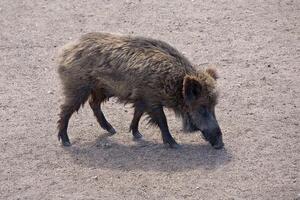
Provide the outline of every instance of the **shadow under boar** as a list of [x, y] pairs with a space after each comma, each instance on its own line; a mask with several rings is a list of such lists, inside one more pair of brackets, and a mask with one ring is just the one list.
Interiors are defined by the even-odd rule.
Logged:
[[76, 111], [89, 99], [89, 104], [100, 126], [112, 134], [117, 132], [106, 119], [101, 109], [101, 103], [112, 97], [117, 97], [121, 102], [134, 104], [134, 115], [130, 126], [133, 136], [137, 139], [142, 137], [138, 127], [141, 117], [145, 112], [150, 118], [150, 123], [157, 125], [161, 131], [163, 142], [173, 148], [180, 147], [170, 133], [163, 107], [169, 108], [175, 111], [175, 114], [182, 117], [184, 130], [188, 132], [201, 131], [204, 137], [214, 148], [219, 149], [223, 147], [222, 134], [215, 116], [214, 108], [217, 102], [216, 80], [217, 76], [215, 69], [209, 69], [197, 71], [193, 66], [182, 54], [165, 42], [148, 38], [116, 35], [105, 33], [89, 33], [84, 35], [79, 39], [64, 46], [60, 54], [58, 71], [63, 87], [65, 100], [61, 107], [58, 123], [58, 136], [64, 146], [71, 146], [67, 131], [68, 123], [72, 114]]

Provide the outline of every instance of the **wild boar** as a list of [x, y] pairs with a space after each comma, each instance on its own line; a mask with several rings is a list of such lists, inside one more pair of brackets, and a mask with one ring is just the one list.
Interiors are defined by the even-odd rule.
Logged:
[[58, 136], [64, 146], [71, 146], [67, 131], [68, 123], [72, 114], [76, 111], [89, 99], [89, 104], [100, 126], [112, 134], [117, 132], [106, 119], [101, 109], [101, 103], [112, 97], [117, 97], [120, 102], [131, 103], [134, 108], [134, 115], [130, 126], [133, 136], [137, 139], [142, 137], [138, 127], [141, 117], [145, 112], [150, 118], [150, 122], [160, 128], [163, 142], [173, 148], [180, 147], [170, 133], [163, 107], [171, 109], [182, 118], [184, 130], [189, 132], [196, 131], [201, 131], [204, 137], [214, 148], [219, 149], [223, 147], [222, 134], [215, 115], [215, 108], [218, 96], [216, 88], [217, 75], [215, 69], [196, 70], [190, 62], [176, 49], [163, 41], [141, 37], [127, 36], [105, 33], [87, 33], [77, 40], [64, 46], [60, 54], [58, 64], [58, 72], [62, 83], [65, 100], [61, 107], [58, 123]]

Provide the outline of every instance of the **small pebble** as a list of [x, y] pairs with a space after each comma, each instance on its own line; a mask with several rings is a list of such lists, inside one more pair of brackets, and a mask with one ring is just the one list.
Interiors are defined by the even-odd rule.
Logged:
[[54, 94], [53, 91], [50, 90], [46, 93], [50, 94]]
[[103, 148], [107, 149], [112, 147], [113, 146], [109, 143], [105, 143], [103, 146]]

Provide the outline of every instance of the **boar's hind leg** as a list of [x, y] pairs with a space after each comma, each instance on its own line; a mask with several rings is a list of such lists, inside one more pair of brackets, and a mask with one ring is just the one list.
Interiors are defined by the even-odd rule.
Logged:
[[69, 120], [72, 115], [74, 112], [79, 110], [80, 106], [84, 104], [87, 100], [90, 94], [90, 89], [86, 87], [84, 87], [80, 89], [75, 91], [76, 90], [68, 90], [65, 92], [66, 96], [64, 104], [61, 107], [60, 118], [58, 121], [58, 127], [59, 131], [58, 136], [59, 141], [61, 138], [63, 146], [70, 146], [71, 144], [68, 136], [67, 131]]
[[162, 107], [154, 107], [156, 108], [149, 109], [148, 112], [151, 118], [151, 120], [150, 122], [155, 124], [158, 125], [161, 131], [162, 137], [164, 144], [168, 144], [171, 148], [178, 148], [180, 147], [170, 133], [169, 130], [166, 117], [165, 115]]
[[142, 138], [142, 134], [139, 132], [138, 127], [139, 122], [144, 112], [145, 105], [143, 103], [139, 102], [138, 102], [134, 104], [134, 114], [130, 127], [131, 132], [132, 130], [132, 134], [134, 138], [134, 139], [138, 139]]
[[91, 107], [96, 118], [102, 128], [106, 130], [111, 134], [115, 134], [116, 132], [114, 128], [112, 126], [106, 119], [101, 109], [101, 104], [104, 100], [108, 98], [104, 93], [104, 92], [100, 90], [96, 91], [93, 90], [91, 93], [91, 98], [89, 102], [90, 106]]

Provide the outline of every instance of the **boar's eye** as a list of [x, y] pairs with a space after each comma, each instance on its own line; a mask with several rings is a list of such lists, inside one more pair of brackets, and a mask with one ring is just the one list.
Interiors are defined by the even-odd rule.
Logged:
[[203, 106], [201, 106], [198, 111], [202, 117], [208, 117], [209, 115], [208, 108]]

